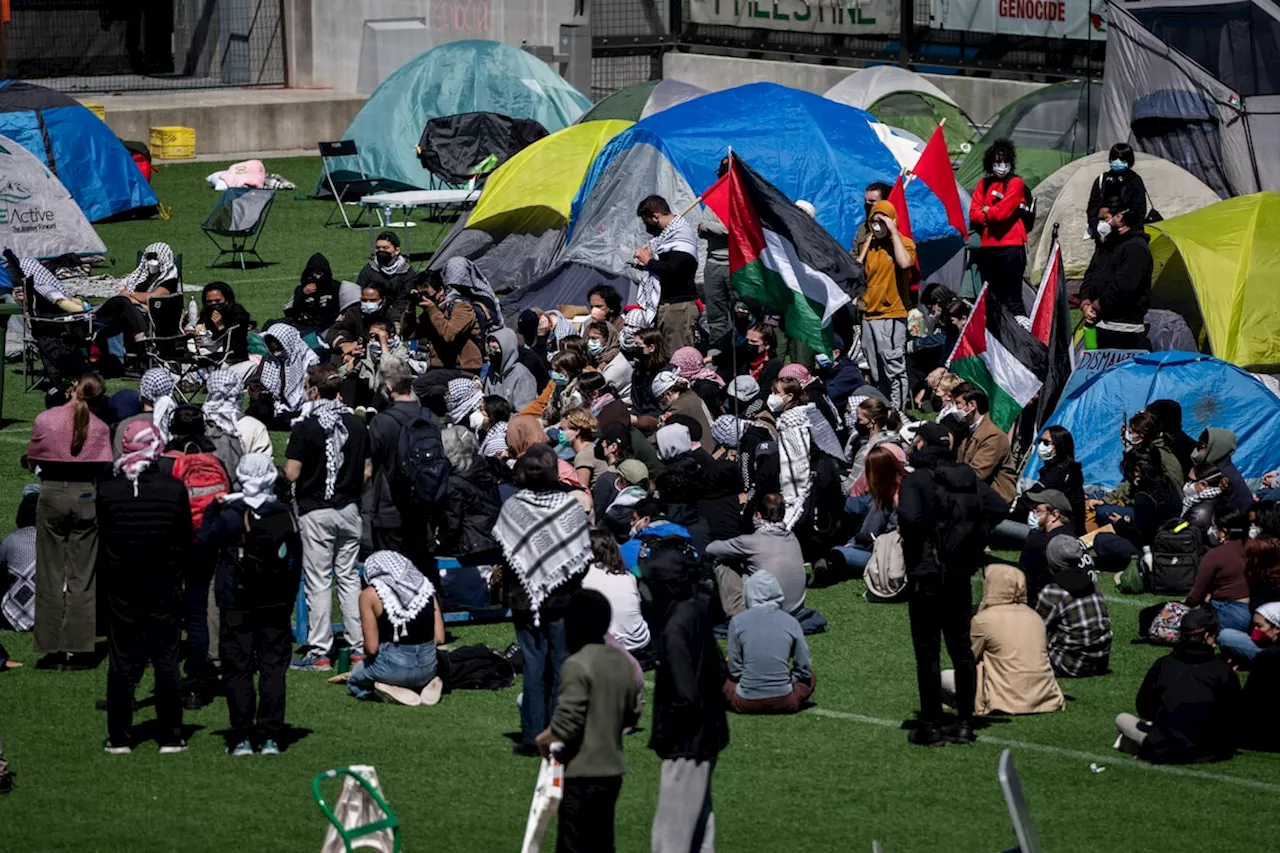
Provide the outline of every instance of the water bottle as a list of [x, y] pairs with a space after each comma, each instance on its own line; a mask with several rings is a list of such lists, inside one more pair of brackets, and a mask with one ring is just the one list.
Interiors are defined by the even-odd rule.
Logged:
[[193, 295], [189, 300], [187, 312], [186, 328], [194, 328], [199, 318], [199, 311], [196, 300]]

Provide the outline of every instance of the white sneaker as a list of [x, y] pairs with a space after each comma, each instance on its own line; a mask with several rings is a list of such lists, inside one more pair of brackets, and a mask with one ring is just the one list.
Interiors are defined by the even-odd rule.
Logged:
[[423, 705], [433, 706], [439, 703], [441, 699], [443, 687], [442, 681], [439, 677], [435, 677], [423, 688], [419, 695]]
[[374, 688], [376, 693], [386, 701], [408, 706], [417, 706], [423, 703], [419, 693], [410, 689], [380, 682], [375, 682]]
[[175, 754], [184, 753], [188, 748], [188, 744], [184, 741], [180, 740], [172, 743], [160, 744], [158, 752], [162, 755]]

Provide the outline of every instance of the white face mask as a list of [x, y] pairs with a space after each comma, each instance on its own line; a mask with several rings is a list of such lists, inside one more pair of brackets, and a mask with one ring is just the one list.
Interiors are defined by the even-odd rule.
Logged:
[[1131, 447], [1140, 443], [1140, 436], [1131, 430], [1126, 429], [1125, 436], [1125, 443]]
[[1047, 444], [1043, 442], [1039, 442], [1036, 449], [1037, 455], [1041, 461], [1047, 462], [1052, 460], [1055, 456], [1055, 449], [1051, 443]]
[[1007, 177], [1012, 171], [1012, 165], [1005, 163], [997, 163], [993, 165], [993, 174], [998, 177]]
[[1097, 234], [1100, 239], [1106, 239], [1112, 231], [1112, 227], [1107, 220], [1100, 220], [1096, 229]]
[[772, 393], [767, 396], [767, 406], [772, 413], [778, 413], [782, 411], [786, 402], [782, 396], [777, 394]]
[[381, 300], [376, 302], [361, 302], [361, 311], [365, 314], [373, 314], [380, 310], [382, 304]]
[[1027, 526], [1032, 530], [1036, 530], [1040, 529], [1039, 517], [1034, 509], [1029, 512], [1027, 520]]
[[1256, 539], [1260, 535], [1261, 531], [1260, 527], [1255, 524], [1251, 524], [1248, 529], [1248, 539]]
[[468, 421], [468, 425], [471, 430], [477, 432], [483, 427], [485, 415], [483, 411], [478, 409], [470, 414]]
[[960, 411], [954, 403], [947, 403], [942, 407], [937, 416], [936, 420], [940, 422], [949, 415], [956, 414]]
[[594, 355], [598, 355], [604, 350], [604, 342], [598, 338], [591, 338], [587, 340], [587, 349], [590, 354]]

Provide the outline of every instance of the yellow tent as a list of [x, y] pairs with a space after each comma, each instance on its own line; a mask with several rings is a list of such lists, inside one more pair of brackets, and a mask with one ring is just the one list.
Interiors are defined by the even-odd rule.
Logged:
[[554, 209], [565, 221], [569, 219], [572, 201], [595, 157], [608, 141], [634, 123], [622, 120], [605, 120], [572, 125], [536, 142], [517, 153], [491, 175], [468, 221], [468, 228], [484, 227], [486, 221], [522, 208], [539, 206]]
[[1198, 340], [1207, 341], [1216, 357], [1246, 368], [1280, 367], [1280, 224], [1280, 193], [1262, 192], [1221, 201], [1190, 213], [1146, 226], [1154, 262], [1152, 307], [1174, 310], [1183, 316]]

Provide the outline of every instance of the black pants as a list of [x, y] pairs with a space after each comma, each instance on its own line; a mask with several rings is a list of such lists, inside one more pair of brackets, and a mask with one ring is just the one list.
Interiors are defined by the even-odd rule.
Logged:
[[1095, 329], [1097, 348], [1102, 349], [1129, 349], [1150, 350], [1150, 342], [1146, 332], [1120, 332], [1100, 328]]
[[404, 520], [400, 528], [372, 526], [372, 541], [374, 550], [389, 550], [398, 552], [408, 558], [431, 582], [437, 591], [443, 592], [439, 571], [433, 551], [434, 536], [428, 521], [422, 518], [415, 518], [414, 513], [400, 509], [401, 516]]
[[298, 416], [298, 412], [287, 412], [276, 414], [273, 398], [267, 397], [262, 399], [251, 400], [246, 410], [246, 414], [255, 418], [264, 424], [270, 431], [291, 431], [292, 421]]
[[912, 580], [908, 607], [912, 641], [915, 656], [920, 704], [920, 720], [934, 723], [942, 718], [942, 703], [940, 675], [940, 633], [944, 640], [956, 674], [957, 712], [962, 719], [972, 718], [976, 688], [976, 667], [970, 643], [971, 587], [969, 575], [957, 573], [946, 577], [932, 576]]
[[109, 659], [107, 694], [108, 704], [108, 737], [115, 744], [122, 745], [132, 743], [132, 720], [135, 686], [142, 678], [148, 659], [153, 664], [155, 676], [156, 714], [158, 727], [157, 740], [161, 745], [181, 741], [182, 708], [179, 693], [178, 657], [180, 632], [180, 619], [176, 602], [170, 606], [139, 607], [114, 598], [110, 600]]
[[126, 348], [133, 348], [136, 336], [148, 332], [148, 320], [144, 309], [128, 297], [118, 295], [107, 299], [95, 313], [95, 322], [100, 328], [97, 336], [99, 341], [104, 341], [118, 334], [123, 335]]
[[1028, 311], [1023, 302], [1022, 284], [1027, 260], [1025, 247], [1021, 246], [982, 247], [977, 254], [976, 261], [982, 279], [989, 284], [989, 293], [1011, 312], [1016, 315], [1027, 315]]
[[558, 812], [557, 853], [611, 853], [615, 850], [614, 835], [615, 809], [623, 777], [565, 778], [563, 797]]
[[[247, 739], [260, 746], [264, 740], [277, 738], [284, 722], [286, 695], [286, 673], [290, 657], [292, 636], [290, 626], [291, 606], [245, 610], [223, 610], [220, 634], [220, 648], [231, 729], [230, 743], [236, 744]], [[253, 675], [258, 674], [256, 712]]]
[[189, 679], [203, 679], [211, 673], [208, 658], [210, 639], [208, 624], [208, 609], [209, 591], [214, 569], [214, 562], [211, 555], [194, 554], [185, 577], [185, 623], [187, 638], [185, 664], [185, 676]]
[[85, 350], [84, 337], [63, 327], [52, 333], [47, 331], [53, 324], [40, 324], [34, 335], [34, 341], [41, 358], [43, 373], [52, 389], [61, 389], [87, 372], [89, 365]]

